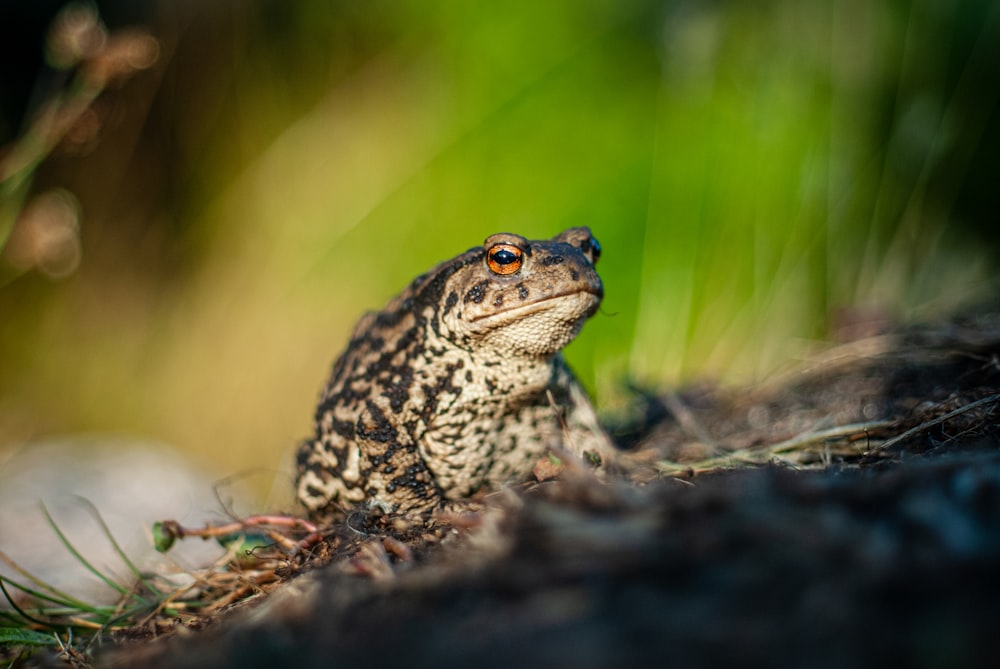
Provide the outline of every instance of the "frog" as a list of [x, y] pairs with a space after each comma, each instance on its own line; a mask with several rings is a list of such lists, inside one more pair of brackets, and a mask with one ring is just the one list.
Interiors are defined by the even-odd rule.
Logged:
[[514, 233], [495, 233], [476, 246], [418, 276], [380, 311], [366, 313], [355, 326], [344, 352], [337, 358], [316, 407], [313, 436], [300, 444], [296, 456], [296, 494], [312, 519], [330, 519], [356, 508], [377, 508], [403, 515], [423, 514], [513, 483], [531, 481], [536, 465], [545, 460], [558, 462], [568, 458], [603, 472], [616, 449], [601, 425], [591, 400], [567, 364], [562, 351], [600, 307], [605, 291], [595, 268], [602, 249], [588, 227], [572, 227], [549, 239], [531, 240]]

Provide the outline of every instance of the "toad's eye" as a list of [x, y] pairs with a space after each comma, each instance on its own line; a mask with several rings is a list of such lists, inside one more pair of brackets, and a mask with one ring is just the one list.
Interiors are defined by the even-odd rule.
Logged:
[[601, 247], [598, 241], [593, 237], [591, 237], [581, 245], [581, 249], [585, 254], [589, 254], [592, 264], [596, 265], [601, 255]]
[[487, 265], [492, 272], [498, 275], [510, 275], [516, 273], [521, 269], [523, 262], [523, 250], [516, 246], [509, 244], [495, 244], [487, 251]]

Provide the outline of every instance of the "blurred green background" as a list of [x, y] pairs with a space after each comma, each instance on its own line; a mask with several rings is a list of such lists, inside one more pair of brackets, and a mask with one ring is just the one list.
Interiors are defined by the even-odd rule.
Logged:
[[[991, 0], [755, 1], [539, 0], [487, 3], [438, 0], [363, 2], [245, 0], [97, 3], [112, 36], [140, 24], [160, 43], [156, 64], [104, 89], [80, 120], [33, 173], [34, 183], [0, 265], [0, 450], [57, 434], [116, 433], [173, 444], [226, 473], [249, 467], [277, 468], [309, 429], [316, 395], [359, 313], [380, 306], [417, 274], [502, 230], [546, 238], [569, 226], [590, 225], [605, 249], [599, 267], [607, 288], [604, 306], [567, 353], [606, 413], [628, 402], [627, 383], [661, 389], [704, 378], [750, 384], [835, 340], [892, 321], [936, 318], [996, 294], [1000, 67], [1000, 6]], [[67, 74], [45, 64], [46, 33], [19, 27], [48, 25], [60, 3], [7, 9], [4, 84], [2, 140], [10, 147], [45, 100], [67, 88]], [[47, 263], [25, 251], [33, 212], [55, 208], [67, 235], [60, 262]]]

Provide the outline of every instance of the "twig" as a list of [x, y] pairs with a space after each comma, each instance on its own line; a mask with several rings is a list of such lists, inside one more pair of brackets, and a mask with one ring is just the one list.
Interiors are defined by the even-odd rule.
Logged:
[[735, 463], [744, 463], [760, 464], [776, 456], [802, 450], [809, 446], [818, 443], [844, 440], [848, 442], [867, 435], [872, 431], [889, 427], [895, 423], [883, 420], [849, 424], [801, 434], [786, 440], [770, 445], [742, 449], [687, 465], [677, 463], [661, 462], [659, 466], [660, 471], [668, 475], [686, 472], [697, 474], [707, 472]]
[[207, 525], [203, 528], [187, 528], [172, 520], [161, 521], [154, 524], [155, 543], [159, 552], [166, 552], [172, 546], [174, 541], [191, 536], [206, 538], [222, 537], [246, 531], [249, 527], [262, 527], [266, 532], [268, 527], [282, 527], [291, 530], [303, 530], [309, 534], [292, 547], [303, 547], [313, 544], [319, 537], [319, 530], [315, 524], [302, 518], [279, 515], [255, 515], [244, 519], [217, 526]]
[[846, 438], [850, 440], [854, 437], [866, 435], [875, 430], [889, 427], [893, 425], [895, 421], [881, 420], [843, 425], [808, 433], [801, 434], [784, 441], [768, 446], [765, 450], [771, 454], [778, 454], [796, 450], [808, 445], [835, 439]]
[[1000, 394], [994, 394], [962, 406], [952, 411], [916, 426], [872, 448], [870, 452], [876, 452], [887, 449], [896, 444], [915, 435], [978, 407], [995, 403], [1000, 401]]

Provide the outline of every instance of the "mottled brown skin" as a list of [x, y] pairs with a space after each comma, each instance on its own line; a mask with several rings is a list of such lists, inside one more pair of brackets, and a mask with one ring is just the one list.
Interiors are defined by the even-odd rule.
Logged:
[[597, 311], [604, 291], [594, 266], [601, 249], [587, 228], [572, 228], [549, 240], [532, 241], [505, 232], [418, 277], [380, 312], [366, 314], [356, 326], [346, 350], [336, 362], [315, 414], [315, 436], [300, 447], [297, 459], [297, 495], [312, 516], [321, 519], [363, 503], [406, 513], [428, 511], [447, 501], [463, 499], [484, 488], [528, 478], [535, 463], [553, 447], [599, 463], [613, 452], [587, 397], [565, 363], [559, 351], [576, 336], [585, 321]]

